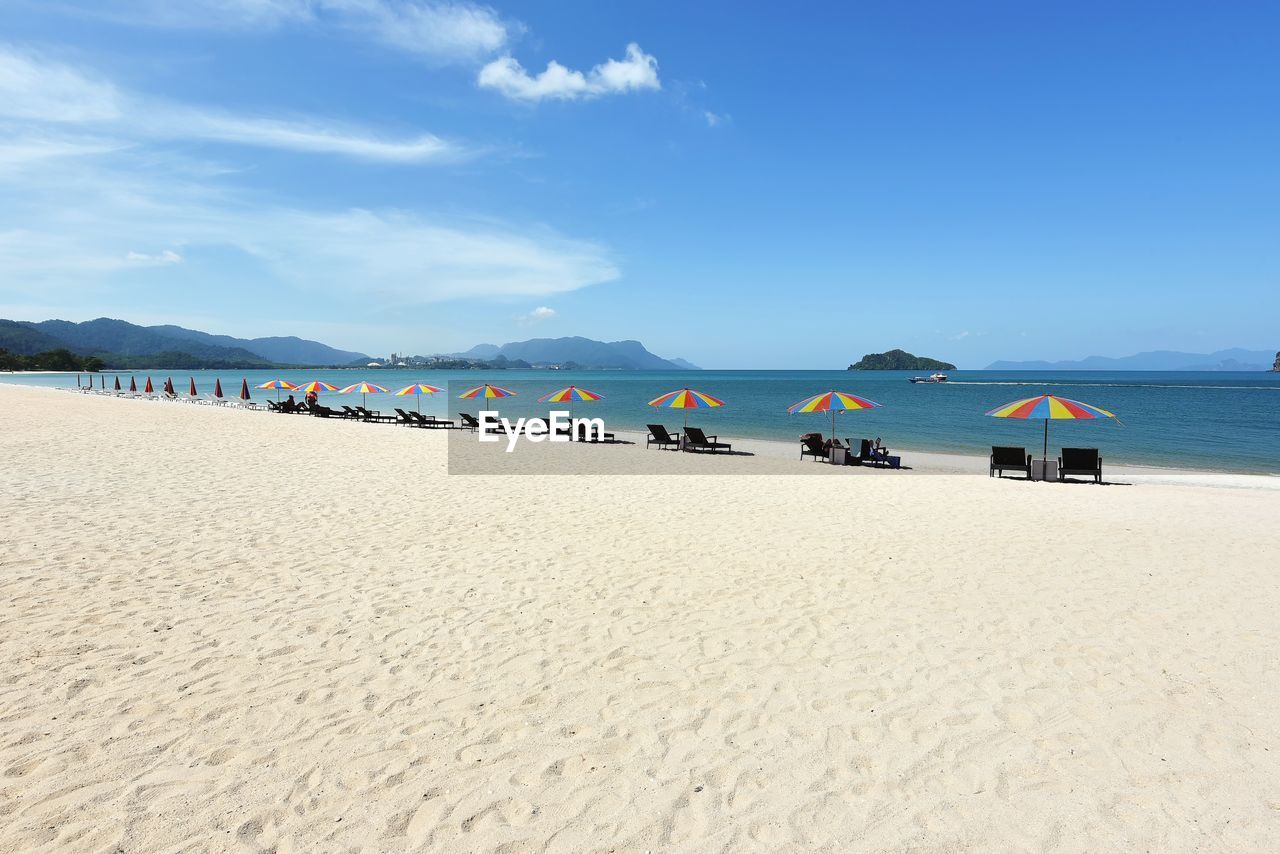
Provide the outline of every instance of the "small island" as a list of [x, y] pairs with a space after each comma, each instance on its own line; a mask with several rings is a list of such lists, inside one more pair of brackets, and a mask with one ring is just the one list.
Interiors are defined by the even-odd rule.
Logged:
[[1280, 352], [1277, 352], [1275, 361], [1273, 365], [1272, 372], [1280, 372]]
[[849, 365], [848, 370], [880, 370], [941, 371], [956, 370], [956, 365], [926, 357], [916, 356], [900, 349], [895, 349], [884, 353], [866, 354], [859, 362]]

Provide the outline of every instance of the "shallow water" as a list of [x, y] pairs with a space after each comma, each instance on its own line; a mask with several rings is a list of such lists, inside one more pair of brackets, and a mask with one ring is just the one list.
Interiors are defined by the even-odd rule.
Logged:
[[[1006, 402], [1045, 393], [1081, 400], [1115, 412], [1119, 421], [1053, 421], [1049, 427], [1050, 456], [1063, 446], [1099, 447], [1108, 462], [1228, 471], [1280, 474], [1280, 374], [1257, 372], [1025, 372], [953, 371], [947, 384], [911, 385], [908, 372], [795, 371], [707, 371], [681, 372], [520, 370], [516, 371], [348, 370], [285, 371], [279, 375], [294, 383], [320, 379], [341, 387], [364, 379], [394, 390], [417, 381], [445, 388], [446, 393], [421, 398], [421, 411], [439, 416], [477, 410], [476, 402], [455, 399], [461, 391], [486, 381], [514, 390], [517, 397], [489, 402], [506, 417], [545, 414], [552, 406], [537, 403], [538, 396], [573, 383], [606, 396], [603, 401], [573, 405], [573, 415], [601, 416], [611, 429], [642, 429], [646, 423], [660, 422], [674, 428], [685, 420], [681, 410], [656, 411], [645, 404], [658, 395], [687, 385], [725, 400], [726, 407], [689, 412], [690, 422], [725, 437], [791, 439], [808, 430], [830, 432], [829, 414], [787, 415], [786, 407], [808, 396], [830, 390], [848, 391], [881, 403], [880, 409], [838, 414], [835, 433], [842, 438], [879, 437], [890, 447], [986, 455], [992, 444], [1022, 445], [1039, 454], [1043, 439], [1043, 423], [987, 418], [983, 413]], [[198, 371], [172, 374], [177, 391], [184, 393], [192, 376], [201, 394], [211, 393], [216, 377], [229, 397], [237, 394], [243, 377], [252, 387], [276, 376], [276, 371]], [[0, 381], [75, 388], [76, 374], [0, 375]], [[372, 409], [414, 408], [415, 398], [372, 395], [367, 403]], [[360, 395], [322, 394], [333, 405], [359, 403]], [[132, 375], [142, 388], [147, 372], [120, 374], [125, 389]], [[252, 389], [254, 399], [274, 399], [275, 393]], [[152, 372], [157, 389], [169, 373]], [[111, 386], [114, 374], [100, 376]]]

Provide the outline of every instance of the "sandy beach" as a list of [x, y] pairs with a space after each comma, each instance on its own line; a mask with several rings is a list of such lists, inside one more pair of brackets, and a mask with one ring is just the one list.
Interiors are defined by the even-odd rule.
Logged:
[[216, 851], [1269, 851], [1280, 834], [1280, 587], [1280, 478], [1115, 471], [1124, 486], [1049, 485], [990, 479], [967, 463], [914, 456], [912, 473], [831, 470], [768, 453], [719, 460], [619, 446], [547, 446], [547, 453], [589, 453], [597, 466], [652, 466], [654, 476], [449, 476], [445, 433], [0, 385], [0, 519], [0, 851]]

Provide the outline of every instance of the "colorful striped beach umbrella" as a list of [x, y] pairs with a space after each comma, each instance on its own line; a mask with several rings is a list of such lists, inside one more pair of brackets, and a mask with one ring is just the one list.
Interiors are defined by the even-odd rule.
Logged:
[[[571, 386], [549, 393], [539, 398], [540, 402], [560, 403], [568, 404], [568, 414], [572, 419], [572, 405], [574, 401], [587, 402], [595, 402], [603, 399], [603, 395], [579, 388], [571, 385]], [[573, 432], [571, 428], [569, 439], [573, 440]]]
[[243, 401], [250, 401], [251, 398], [247, 382], [247, 378], [242, 378], [242, 386], [238, 397]]
[[516, 395], [516, 392], [487, 384], [482, 385], [468, 390], [459, 395], [459, 399], [486, 399], [503, 398]]
[[288, 390], [292, 391], [298, 389], [295, 385], [282, 379], [274, 379], [257, 386], [258, 389], [266, 390], [277, 389], [277, 402], [279, 403], [281, 390]]
[[367, 403], [367, 394], [372, 393], [388, 393], [388, 388], [362, 381], [348, 386], [341, 389], [338, 393], [345, 394], [362, 393], [362, 407], [365, 407]]
[[994, 417], [1027, 420], [1043, 419], [1044, 423], [1044, 444], [1042, 454], [1042, 462], [1047, 459], [1048, 420], [1094, 420], [1100, 418], [1115, 418], [1114, 413], [1092, 405], [1069, 399], [1047, 394], [1012, 402], [988, 411], [984, 414]]
[[416, 383], [398, 390], [393, 394], [396, 396], [403, 396], [414, 395], [416, 398], [416, 411], [420, 413], [420, 400], [422, 394], [435, 394], [443, 391], [443, 389], [426, 384]]
[[571, 403], [575, 401], [591, 402], [601, 400], [603, 396], [593, 392], [570, 385], [571, 386], [549, 393], [539, 398], [539, 402], [564, 403]]
[[685, 410], [684, 417], [684, 423], [687, 428], [687, 409], [724, 407], [725, 402], [704, 393], [686, 388], [666, 393], [648, 403], [651, 407], [680, 409]]
[[220, 378], [215, 378], [215, 388], [213, 394], [216, 399], [222, 399], [224, 395], [222, 389], [220, 382]]
[[837, 412], [867, 410], [865, 409], [879, 408], [882, 404], [845, 392], [831, 391], [826, 393], [815, 395], [790, 406], [787, 411], [791, 414], [821, 412], [830, 412], [832, 424], [832, 440], [835, 440], [835, 417]]
[[323, 381], [312, 381], [296, 387], [295, 390], [299, 391], [305, 394], [312, 393], [318, 394], [321, 391], [327, 391], [331, 392], [338, 391], [338, 387]]

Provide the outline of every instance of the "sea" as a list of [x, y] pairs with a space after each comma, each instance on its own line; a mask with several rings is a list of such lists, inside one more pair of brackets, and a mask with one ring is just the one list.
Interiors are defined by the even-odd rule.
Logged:
[[[370, 409], [416, 408], [439, 417], [477, 411], [476, 401], [456, 399], [461, 392], [485, 382], [516, 392], [512, 397], [490, 401], [489, 407], [508, 417], [545, 415], [553, 406], [537, 402], [540, 396], [572, 384], [603, 396], [603, 400], [569, 406], [574, 416], [602, 417], [610, 430], [643, 430], [646, 423], [663, 423], [677, 429], [685, 420], [731, 442], [733, 437], [793, 441], [805, 431], [831, 432], [829, 414], [788, 414], [787, 407], [813, 394], [834, 390], [849, 392], [881, 404], [879, 408], [837, 414], [835, 433], [842, 438], [878, 438], [889, 448], [983, 455], [994, 445], [1019, 445], [1040, 454], [1044, 423], [985, 417], [984, 412], [1015, 400], [1048, 393], [1089, 403], [1116, 413], [1117, 419], [1050, 422], [1049, 456], [1062, 447], [1098, 447], [1107, 463], [1280, 475], [1280, 373], [1246, 372], [951, 371], [947, 384], [910, 384], [910, 372], [799, 371], [642, 371], [334, 369], [270, 371], [125, 372], [118, 374], [125, 389], [133, 377], [141, 389], [149, 375], [157, 390], [170, 375], [179, 394], [185, 394], [193, 378], [201, 395], [209, 395], [218, 379], [226, 396], [235, 396], [246, 379], [256, 400], [273, 399], [276, 393], [253, 388], [277, 376], [296, 384], [318, 379], [341, 388], [363, 380], [395, 390], [417, 382], [440, 387], [444, 392], [419, 398], [369, 395]], [[686, 386], [724, 400], [724, 407], [687, 411], [653, 409], [647, 401]], [[87, 374], [0, 374], [0, 381], [71, 388], [89, 379]], [[360, 395], [321, 394], [322, 401], [334, 405], [360, 403]], [[105, 371], [94, 379], [111, 387], [117, 374]]]

